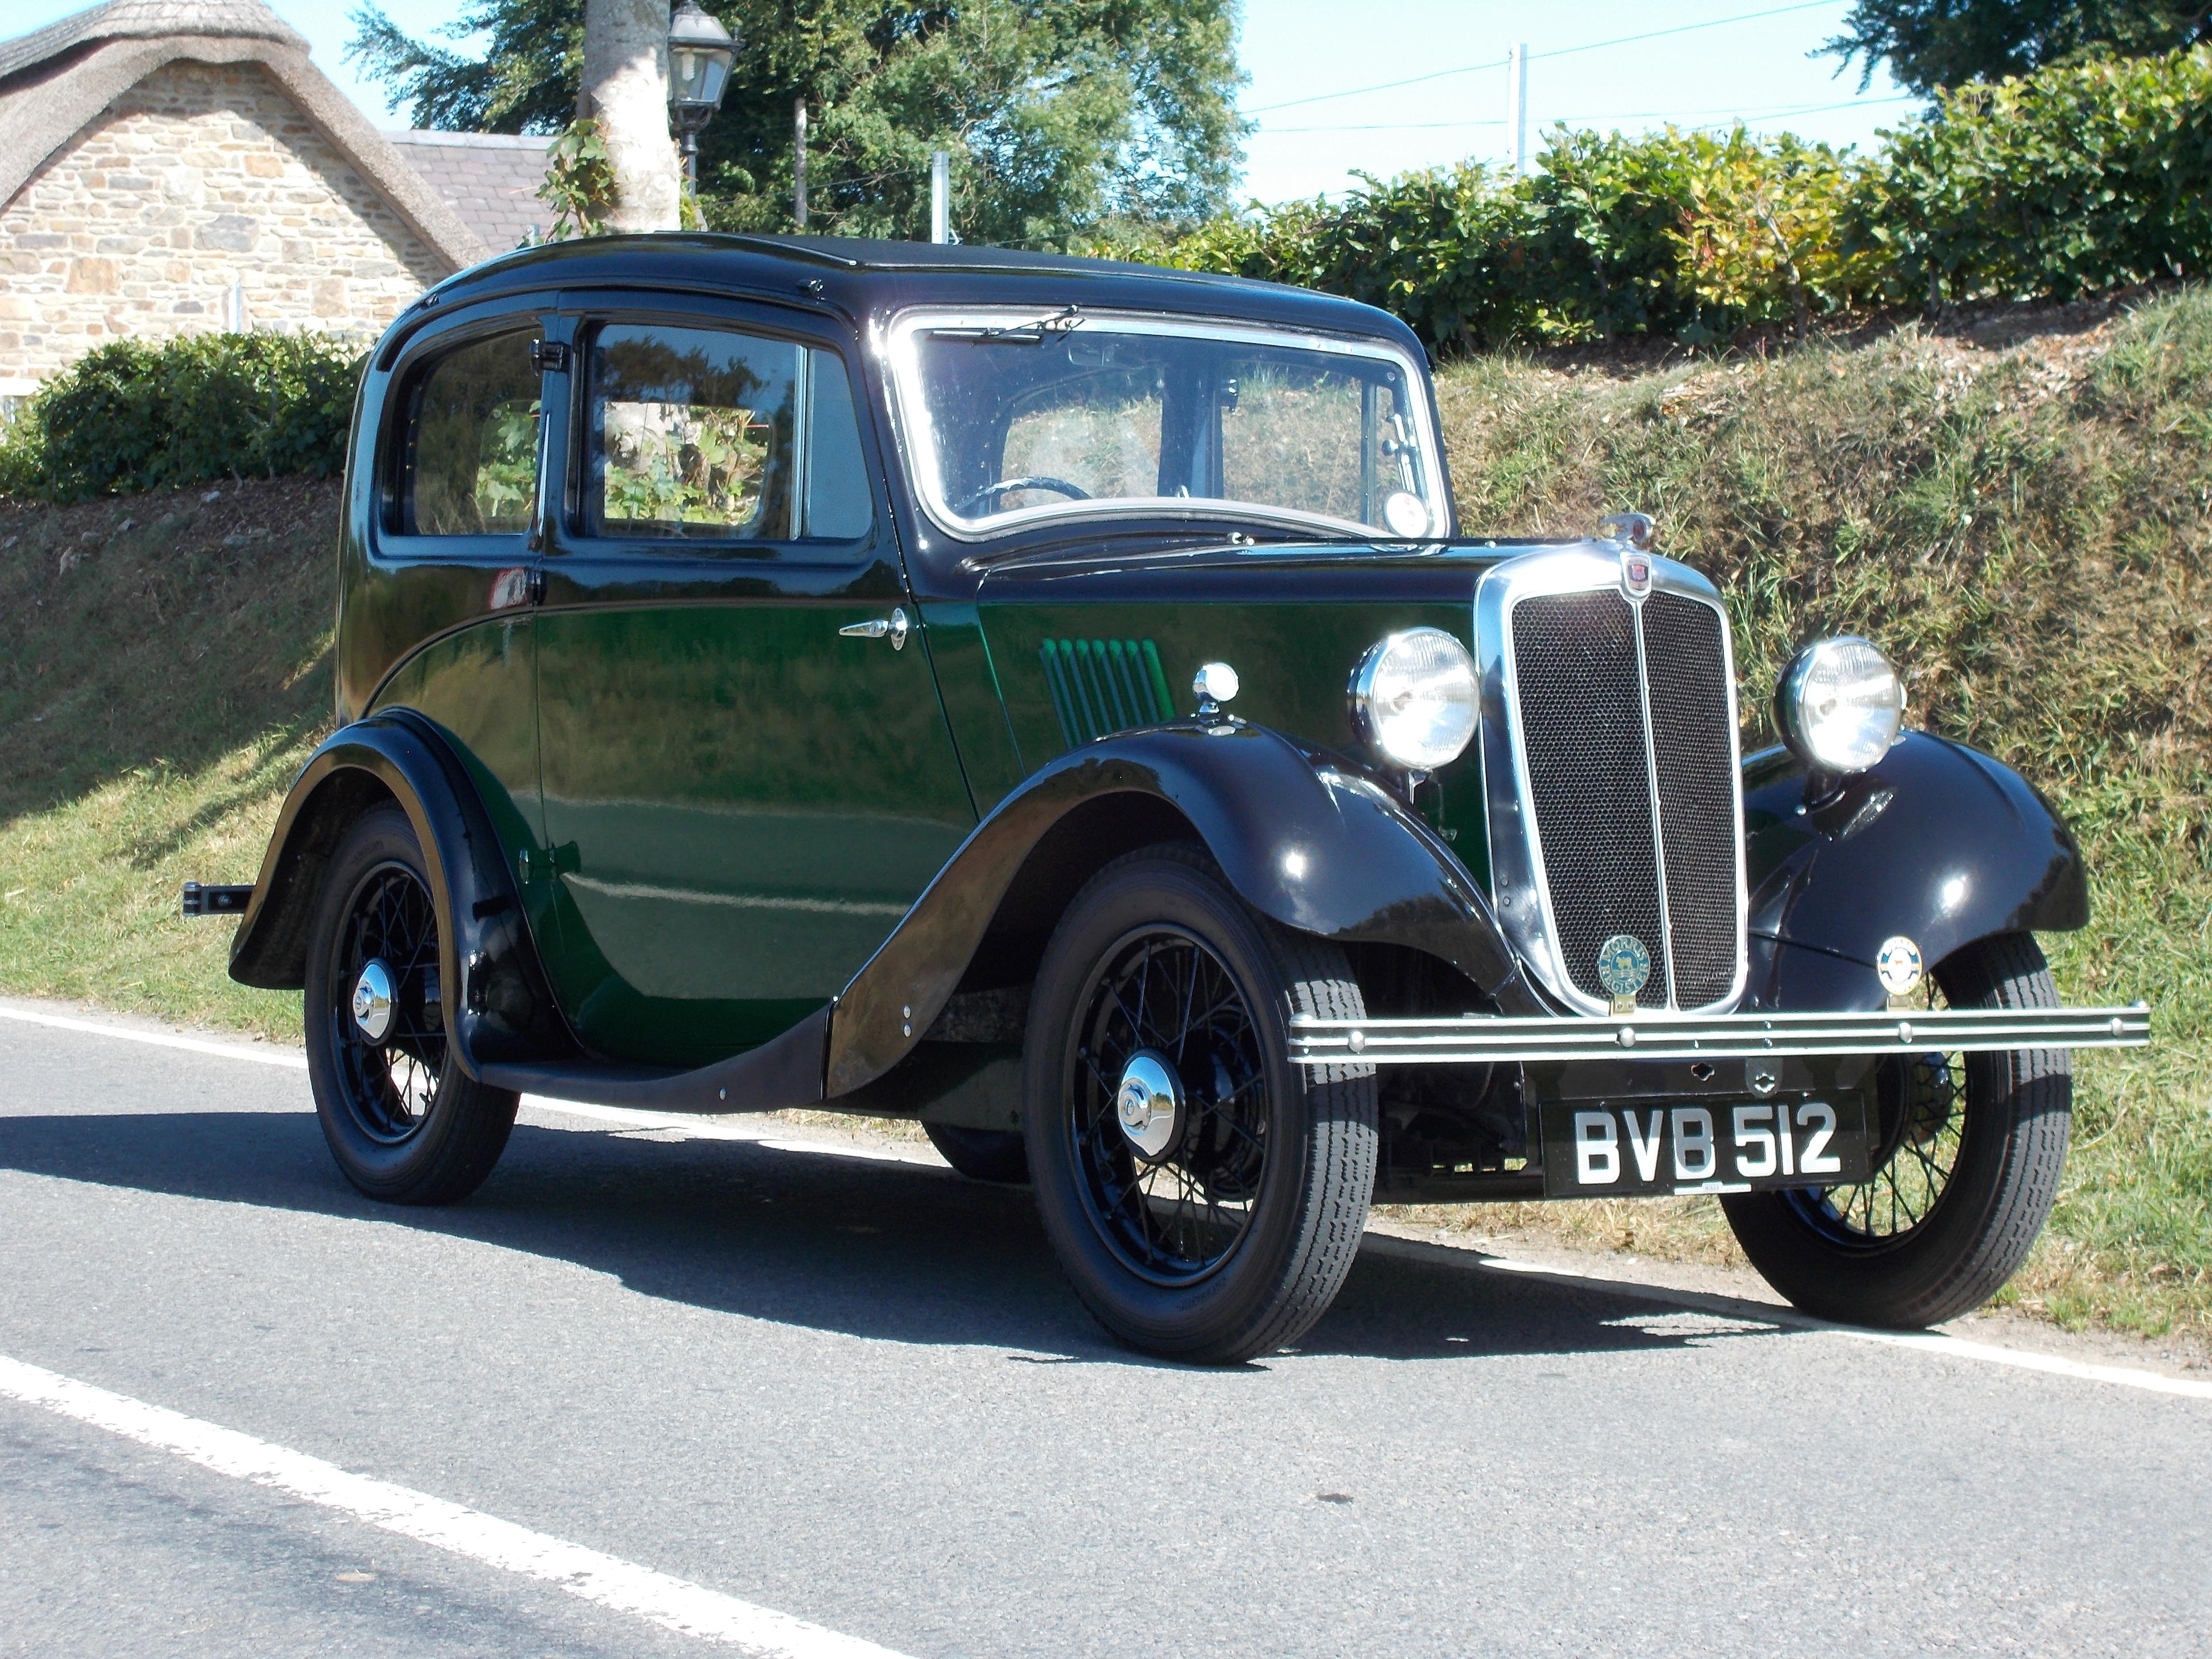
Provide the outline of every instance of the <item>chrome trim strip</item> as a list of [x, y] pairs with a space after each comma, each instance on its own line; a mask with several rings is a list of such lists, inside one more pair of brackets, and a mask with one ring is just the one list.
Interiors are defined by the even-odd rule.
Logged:
[[[1481, 713], [1478, 742], [1488, 823], [1492, 897], [1500, 924], [1515, 951], [1545, 991], [1573, 1012], [1607, 1015], [1610, 1003], [1577, 989], [1561, 958], [1520, 726], [1518, 686], [1510, 634], [1511, 611], [1524, 599], [1620, 588], [1620, 544], [1585, 542], [1540, 549], [1502, 562], [1485, 573], [1476, 589], [1474, 624]], [[1732, 633], [1720, 594], [1712, 583], [1687, 565], [1651, 554], [1652, 592], [1670, 592], [1706, 605], [1720, 620], [1730, 730], [1730, 757], [1739, 779], [1742, 765]], [[1741, 998], [1748, 980], [1748, 896], [1743, 851], [1743, 806], [1740, 787], [1730, 802], [1735, 833], [1736, 939], [1735, 977], [1727, 994], [1697, 1011], [1731, 1009]], [[1655, 854], [1663, 866], [1663, 822], [1654, 799]], [[1642, 606], [1637, 606], [1639, 672], [1643, 667]], [[1659, 941], [1672, 974], [1671, 938]], [[1644, 696], [1647, 744], [1650, 738], [1648, 682]], [[1671, 929], [1671, 918], [1662, 902], [1662, 927]], [[1650, 768], [1656, 788], [1656, 757]]]
[[1641, 1014], [1632, 1018], [1462, 1016], [1455, 1018], [1344, 1020], [1296, 1016], [1290, 1022], [1289, 1058], [1296, 1064], [1423, 1064], [1599, 1060], [1673, 1060], [1737, 1056], [1790, 1056], [2145, 1046], [2149, 1041], [2149, 1009], [2141, 1002], [2126, 1007], [1818, 1012], [1729, 1015]]
[[[1671, 1011], [1680, 1007], [1666, 859], [1666, 825], [1657, 775], [1658, 769], [1653, 723], [1644, 604], [1643, 598], [1629, 595], [1636, 653], [1641, 724], [1646, 763], [1647, 787], [1652, 824], [1656, 888], [1666, 978], [1665, 1006]], [[1736, 862], [1741, 866], [1741, 850]]]

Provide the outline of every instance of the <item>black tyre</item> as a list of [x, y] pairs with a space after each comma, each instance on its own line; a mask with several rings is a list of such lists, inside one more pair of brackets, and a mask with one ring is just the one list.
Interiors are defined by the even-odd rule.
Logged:
[[923, 1127], [927, 1138], [949, 1165], [960, 1175], [978, 1181], [1000, 1183], [1022, 1183], [1028, 1180], [1027, 1154], [1024, 1137], [1019, 1132], [988, 1130], [924, 1122]]
[[505, 1147], [516, 1115], [518, 1094], [485, 1087], [462, 1072], [444, 1030], [437, 915], [416, 837], [405, 814], [394, 805], [366, 813], [346, 834], [329, 866], [308, 944], [304, 1022], [310, 1078], [322, 1131], [342, 1171], [363, 1194], [388, 1202], [438, 1205], [464, 1199], [486, 1179]]
[[[2070, 1066], [2067, 1050], [1925, 1054], [1894, 1063], [1881, 1082], [1871, 1179], [1851, 1187], [1730, 1196], [1722, 1203], [1744, 1252], [1771, 1285], [1802, 1310], [1840, 1322], [1908, 1329], [1938, 1323], [1979, 1307], [2021, 1267], [2045, 1223], [2060, 1183], [2070, 1123]], [[2020, 1008], [2058, 1006], [2045, 961], [2031, 935], [1998, 935], [1961, 950], [1935, 969], [1931, 1006]]]
[[1257, 917], [1226, 888], [1201, 850], [1176, 847], [1141, 850], [1109, 865], [1079, 892], [1050, 939], [1035, 985], [1024, 1053], [1024, 1129], [1031, 1180], [1045, 1228], [1077, 1294], [1109, 1333], [1143, 1351], [1196, 1363], [1236, 1363], [1292, 1342], [1327, 1310], [1354, 1260], [1371, 1196], [1376, 1152], [1376, 1086], [1371, 1066], [1300, 1067], [1287, 1060], [1287, 1020], [1294, 1012], [1358, 1018], [1364, 1005], [1341, 951]]

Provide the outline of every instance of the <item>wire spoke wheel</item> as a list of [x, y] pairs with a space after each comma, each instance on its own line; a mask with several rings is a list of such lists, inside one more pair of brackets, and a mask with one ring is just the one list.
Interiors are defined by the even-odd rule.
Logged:
[[[2020, 1268], [2049, 1213], [2062, 1176], [2071, 1113], [2070, 1060], [2064, 1049], [1923, 1053], [1888, 1061], [1871, 1079], [1869, 1174], [1864, 1181], [1828, 1188], [1741, 1193], [1723, 1198], [1723, 1209], [1751, 1263], [1796, 1306], [1824, 1318], [1904, 1329], [1936, 1324], [1981, 1305]], [[2048, 965], [2030, 934], [1997, 934], [1968, 944], [1936, 964], [1925, 1000], [1928, 1008], [2027, 1009], [2059, 1006]]]
[[[1878, 1085], [1878, 1110], [1868, 1181], [1795, 1195], [1811, 1224], [1845, 1248], [1879, 1249], [1887, 1247], [1929, 1222], [1949, 1188], [1961, 1151], [1965, 1123], [1965, 1054], [1937, 1051], [1890, 1063]], [[1932, 980], [1927, 983], [1925, 1006], [1933, 1011], [1950, 1006]]]
[[[447, 1049], [439, 985], [439, 938], [433, 898], [413, 870], [396, 861], [380, 864], [366, 872], [353, 890], [334, 940], [326, 1014], [333, 1056], [337, 1062], [345, 1105], [361, 1130], [375, 1141], [396, 1146], [420, 1133], [433, 1107]], [[376, 968], [388, 988], [388, 1024], [375, 1036], [356, 1012], [356, 994]]]
[[[1157, 926], [1131, 933], [1105, 955], [1083, 997], [1069, 1083], [1073, 1108], [1067, 1124], [1081, 1192], [1092, 1224], [1126, 1266], [1152, 1283], [1188, 1285], [1212, 1274], [1232, 1255], [1250, 1228], [1267, 1174], [1271, 1100], [1257, 1027], [1244, 993], [1221, 959], [1194, 935], [1177, 928]], [[1177, 1106], [1164, 1147], [1149, 1156], [1131, 1140], [1117, 1109], [1126, 1073], [1141, 1054], [1170, 1069]]]

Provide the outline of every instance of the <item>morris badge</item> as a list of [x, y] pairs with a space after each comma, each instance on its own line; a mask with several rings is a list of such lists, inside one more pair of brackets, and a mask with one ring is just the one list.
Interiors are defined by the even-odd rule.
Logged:
[[1893, 936], [1885, 940], [1878, 951], [1875, 965], [1877, 975], [1888, 996], [1892, 1007], [1906, 1006], [1905, 1000], [1921, 986], [1924, 972], [1921, 951], [1914, 940], [1905, 936]]

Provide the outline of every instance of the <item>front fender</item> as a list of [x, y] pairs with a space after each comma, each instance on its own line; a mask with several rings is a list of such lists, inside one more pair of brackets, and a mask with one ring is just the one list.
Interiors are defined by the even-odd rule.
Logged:
[[1343, 942], [1383, 942], [1413, 947], [1449, 963], [1492, 996], [1511, 991], [1518, 972], [1485, 896], [1462, 866], [1428, 826], [1371, 781], [1268, 729], [1240, 724], [1213, 727], [1177, 726], [1122, 733], [1071, 750], [1032, 775], [978, 826], [837, 1001], [830, 1034], [827, 1094], [841, 1096], [880, 1076], [908, 1052], [949, 1000], [1030, 857], [1068, 815], [1111, 796], [1128, 796], [1132, 810], [1170, 808], [1206, 845], [1235, 891], [1256, 909], [1287, 927]]
[[1843, 1007], [1829, 981], [1858, 987], [1864, 996], [1880, 996], [1869, 968], [1887, 938], [1911, 937], [1931, 967], [1964, 945], [1996, 933], [2076, 930], [2089, 919], [2085, 870], [2073, 833], [2032, 786], [2005, 765], [1970, 748], [1921, 732], [1910, 732], [1871, 770], [1847, 777], [1808, 799], [1806, 768], [1785, 750], [1755, 754], [1745, 762], [1745, 823], [1753, 966], [1752, 1006]]
[[464, 1069], [473, 1078], [484, 1062], [566, 1058], [577, 1053], [544, 981], [501, 844], [461, 764], [432, 725], [408, 711], [380, 713], [341, 728], [312, 755], [283, 802], [253, 892], [233, 941], [228, 973], [240, 983], [276, 990], [304, 988], [309, 933], [329, 861], [352, 822], [388, 798], [397, 801], [410, 819], [422, 853], [437, 915], [444, 1021]]

